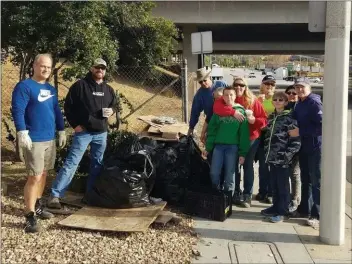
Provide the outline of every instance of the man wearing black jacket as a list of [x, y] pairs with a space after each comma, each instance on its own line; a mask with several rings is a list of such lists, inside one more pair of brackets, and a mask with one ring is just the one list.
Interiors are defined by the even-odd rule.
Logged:
[[81, 159], [89, 144], [91, 161], [90, 173], [87, 183], [87, 192], [91, 189], [97, 176], [101, 170], [103, 157], [106, 148], [107, 132], [107, 119], [117, 110], [117, 99], [114, 91], [103, 79], [105, 75], [107, 65], [105, 61], [99, 58], [95, 60], [93, 65], [85, 78], [79, 80], [72, 85], [66, 98], [64, 106], [65, 114], [69, 123], [75, 131], [73, 141], [69, 153], [52, 186], [51, 191], [51, 196], [48, 202], [48, 207], [55, 208], [61, 208], [60, 200], [64, 195], [76, 171], [78, 165]]

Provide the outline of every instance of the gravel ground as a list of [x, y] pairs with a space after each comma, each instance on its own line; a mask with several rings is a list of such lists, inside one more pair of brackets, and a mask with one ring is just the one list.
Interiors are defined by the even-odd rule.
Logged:
[[59, 226], [55, 224], [66, 217], [58, 216], [49, 220], [39, 220], [43, 230], [38, 234], [24, 234], [23, 199], [22, 192], [24, 181], [19, 179], [13, 182], [14, 186], [10, 188], [9, 196], [2, 196], [1, 207], [1, 233], [2, 237], [1, 256], [1, 263], [190, 263], [195, 251], [193, 251], [198, 239], [197, 234], [192, 230], [193, 220], [186, 216], [182, 216], [183, 220], [179, 225], [169, 223], [164, 227], [154, 224], [144, 233], [91, 232], [84, 230], [72, 229]]

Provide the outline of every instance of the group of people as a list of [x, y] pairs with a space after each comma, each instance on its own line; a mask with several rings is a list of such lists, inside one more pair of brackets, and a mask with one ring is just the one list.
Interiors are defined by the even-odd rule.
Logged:
[[[254, 198], [273, 205], [260, 213], [271, 217], [271, 222], [280, 222], [286, 214], [298, 212], [300, 216], [309, 218], [307, 223], [312, 226], [319, 223], [322, 116], [322, 104], [319, 96], [312, 93], [308, 78], [298, 78], [293, 86], [288, 87], [285, 92], [275, 92], [276, 81], [273, 76], [265, 76], [260, 87], [260, 95], [256, 96], [250, 90], [244, 78], [236, 77], [231, 86], [222, 81], [211, 82], [210, 70], [202, 68], [197, 71], [197, 80], [201, 87], [194, 96], [188, 134], [192, 135], [200, 115], [204, 111], [206, 118], [201, 134], [201, 140], [205, 145], [204, 155], [211, 161], [210, 177], [215, 190], [225, 192], [233, 198], [233, 203], [247, 208], [251, 206], [254, 177], [254, 162], [259, 160], [259, 192]], [[64, 109], [67, 120], [74, 130], [73, 139], [68, 154], [51, 187], [49, 199], [43, 200], [43, 195], [48, 171], [54, 168], [56, 156], [56, 136], [61, 149], [67, 144], [63, 116], [60, 108], [56, 89], [47, 82], [52, 72], [53, 61], [50, 54], [40, 54], [35, 57], [33, 65], [33, 76], [18, 83], [13, 90], [12, 99], [12, 114], [17, 133], [17, 139], [20, 151], [23, 155], [28, 177], [24, 189], [25, 215], [25, 232], [38, 232], [40, 228], [37, 218], [48, 219], [55, 216], [45, 208], [61, 209], [60, 200], [64, 195], [88, 146], [90, 146], [91, 163], [86, 192], [92, 189], [95, 179], [100, 173], [107, 140], [108, 118], [117, 112], [118, 98], [114, 90], [104, 80], [108, 64], [101, 58], [96, 59], [85, 77], [76, 81], [70, 88], [65, 100]], [[244, 168], [243, 193], [240, 187], [241, 175], [238, 168]]]
[[42, 197], [46, 183], [48, 171], [54, 169], [56, 154], [56, 131], [58, 136], [59, 147], [63, 148], [66, 143], [66, 138], [63, 115], [59, 106], [57, 90], [47, 82], [51, 74], [53, 61], [50, 54], [40, 54], [35, 57], [33, 64], [33, 76], [18, 83], [13, 90], [12, 99], [12, 114], [17, 133], [17, 139], [20, 151], [23, 155], [28, 177], [24, 188], [25, 216], [26, 221], [24, 231], [33, 233], [41, 230], [36, 218], [45, 219], [51, 219], [54, 215], [46, 210], [46, 206], [52, 208], [61, 208], [60, 200], [64, 195], [89, 144], [90, 150], [91, 163], [87, 186], [87, 193], [92, 187], [95, 179], [101, 170], [103, 157], [106, 146], [108, 124], [107, 119], [116, 112], [118, 100], [114, 90], [104, 80], [107, 67], [107, 63], [101, 58], [95, 60], [86, 76], [73, 84], [70, 89], [65, 100], [64, 109], [67, 120], [74, 130], [73, 140], [64, 164], [58, 173], [51, 187], [49, 199], [45, 202]]
[[[283, 221], [285, 216], [298, 216], [307, 218], [307, 224], [314, 227], [319, 224], [320, 208], [321, 151], [322, 129], [322, 104], [320, 96], [312, 93], [308, 78], [298, 77], [293, 85], [289, 86], [284, 92], [276, 91], [276, 79], [269, 74], [263, 78], [260, 88], [260, 93], [256, 96], [249, 88], [245, 79], [241, 77], [235, 77], [231, 86], [222, 81], [212, 81], [209, 70], [202, 68], [197, 70], [197, 75], [196, 79], [201, 86], [194, 97], [192, 108], [188, 134], [192, 135], [200, 115], [203, 110], [206, 116], [200, 139], [205, 145], [203, 156], [209, 159], [211, 165], [210, 174], [212, 185], [215, 190], [224, 192], [231, 196], [234, 204], [247, 208], [251, 207], [254, 178], [254, 162], [259, 161], [259, 190], [254, 199], [273, 205], [261, 211], [263, 215], [270, 217], [271, 222], [275, 223]], [[243, 169], [243, 193], [240, 187], [242, 167]]]

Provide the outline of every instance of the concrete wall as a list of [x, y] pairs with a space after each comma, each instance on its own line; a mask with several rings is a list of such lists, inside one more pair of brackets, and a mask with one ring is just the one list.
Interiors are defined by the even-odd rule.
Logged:
[[278, 23], [308, 23], [308, 1], [284, 1], [280, 2], [268, 1], [232, 1], [205, 1], [156, 1], [157, 6], [153, 11], [153, 15], [164, 17], [171, 20], [177, 24], [185, 24], [190, 23], [203, 24], [235, 24]]

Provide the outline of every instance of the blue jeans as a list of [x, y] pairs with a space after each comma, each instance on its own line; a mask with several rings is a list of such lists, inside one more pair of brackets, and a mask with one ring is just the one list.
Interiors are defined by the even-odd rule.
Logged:
[[278, 215], [283, 216], [287, 214], [290, 200], [290, 187], [289, 180], [290, 172], [290, 168], [283, 168], [280, 166], [270, 165], [270, 176], [272, 189], [273, 201], [273, 207]]
[[94, 183], [96, 178], [100, 172], [102, 166], [103, 156], [106, 148], [107, 132], [100, 133], [96, 133], [83, 131], [84, 132], [75, 133], [72, 144], [70, 148], [69, 153], [63, 165], [54, 181], [51, 189], [51, 193], [53, 197], [63, 197], [68, 187], [71, 182], [80, 161], [89, 144], [90, 144], [90, 155], [91, 159], [90, 172], [87, 183], [87, 192], [92, 189]]
[[302, 190], [301, 197], [301, 203], [298, 209], [300, 213], [319, 219], [320, 215], [320, 194], [321, 172], [321, 149], [317, 149], [313, 151], [309, 152], [301, 150], [299, 153], [299, 161], [301, 173]]
[[261, 140], [258, 139], [251, 141], [251, 146], [245, 158], [245, 161], [243, 165], [244, 175], [244, 188], [243, 195], [252, 197], [251, 196], [253, 192], [254, 176], [254, 170], [253, 166], [254, 160], [260, 141]]
[[272, 188], [270, 178], [269, 168], [267, 163], [265, 163], [265, 159], [266, 159], [265, 155], [264, 146], [260, 145], [258, 148], [257, 153], [259, 161], [259, 193], [264, 196], [268, 195], [268, 196], [272, 197]]
[[224, 191], [232, 191], [232, 193], [234, 189], [235, 173], [237, 172], [236, 167], [238, 156], [238, 145], [231, 145], [217, 144], [214, 148], [212, 155], [212, 160], [210, 172], [211, 180], [214, 187], [220, 186], [220, 178], [223, 165], [224, 167]]

